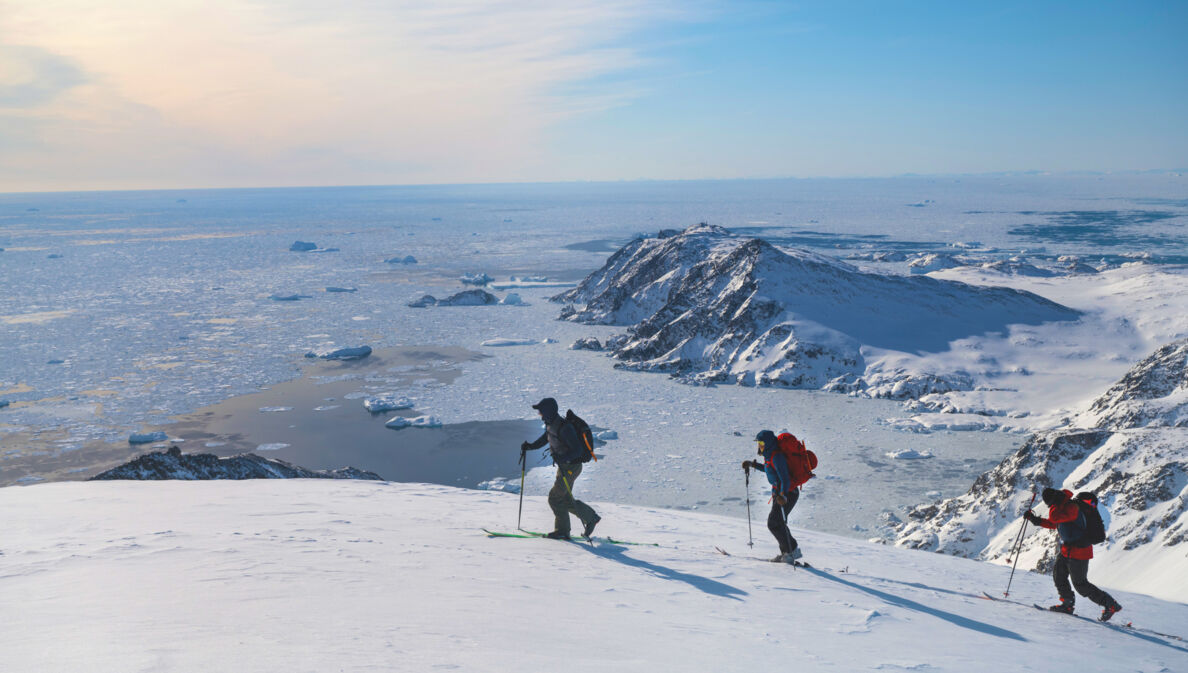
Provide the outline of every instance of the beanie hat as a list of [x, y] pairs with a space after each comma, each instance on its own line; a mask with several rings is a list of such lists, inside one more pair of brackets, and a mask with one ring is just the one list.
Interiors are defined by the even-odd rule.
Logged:
[[767, 447], [775, 448], [778, 444], [777, 436], [770, 430], [761, 430], [756, 436], [756, 441], [761, 442]]
[[1042, 493], [1042, 500], [1049, 506], [1060, 504], [1062, 502], [1066, 499], [1066, 495], [1063, 491], [1052, 488], [1045, 488]]

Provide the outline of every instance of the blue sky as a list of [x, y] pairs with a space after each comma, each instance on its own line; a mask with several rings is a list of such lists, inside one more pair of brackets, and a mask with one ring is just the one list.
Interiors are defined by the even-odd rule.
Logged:
[[322, 3], [309, 0], [242, 0], [214, 3], [181, 0], [48, 3], [0, 0], [0, 191], [124, 188], [846, 176], [1032, 171], [1184, 169], [1188, 162], [1188, 2], [692, 2], [481, 0]]

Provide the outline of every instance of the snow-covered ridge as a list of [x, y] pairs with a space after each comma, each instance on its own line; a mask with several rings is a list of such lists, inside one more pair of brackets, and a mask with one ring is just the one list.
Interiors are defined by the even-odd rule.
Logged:
[[[863, 272], [844, 262], [799, 249], [780, 250], [761, 239], [735, 236], [721, 227], [702, 224], [658, 238], [636, 239], [612, 255], [605, 265], [572, 290], [552, 298], [569, 304], [561, 318], [584, 323], [627, 326], [626, 337], [608, 342], [607, 347], [626, 369], [667, 372], [689, 382], [722, 382], [858, 392], [867, 389], [865, 348], [913, 353], [946, 351], [954, 340], [1004, 329], [1009, 325], [1076, 319], [1080, 313], [1028, 292], [1000, 287], [981, 287], [920, 276], [887, 276]], [[892, 383], [882, 376], [878, 384], [889, 391], [897, 387], [902, 396], [959, 388], [961, 381], [939, 381], [931, 374], [912, 384], [919, 372], [905, 372]]]
[[[615, 538], [658, 543], [660, 547], [485, 537], [481, 525], [507, 531], [516, 523], [519, 495], [418, 484], [317, 480], [276, 480], [251, 482], [89, 482], [0, 489], [0, 510], [6, 513], [0, 592], [18, 608], [0, 611], [0, 645], [6, 671], [117, 673], [150, 669], [175, 673], [306, 671], [459, 671], [491, 673], [561, 670], [627, 673], [784, 670], [825, 671], [915, 671], [961, 673], [1044, 670], [1073, 644], [1087, 644], [1076, 671], [1179, 671], [1188, 651], [1184, 642], [1034, 610], [1028, 604], [1051, 599], [1051, 580], [1024, 572], [1015, 576], [1011, 594], [1024, 605], [983, 600], [980, 591], [1000, 592], [1008, 573], [1001, 567], [941, 555], [921, 553], [798, 529], [794, 532], [815, 568], [797, 569], [747, 558], [773, 552], [774, 541], [756, 529], [754, 551], [747, 549], [747, 524], [738, 518], [599, 503], [600, 532]], [[1110, 589], [1126, 610], [1117, 617], [1158, 632], [1184, 635], [1188, 606]], [[538, 530], [552, 522], [543, 494], [529, 493], [522, 502], [524, 527]]]
[[[1183, 551], [1188, 541], [1188, 339], [1181, 339], [1157, 350], [1061, 428], [1033, 434], [1019, 450], [990, 471], [980, 475], [965, 495], [912, 509], [897, 534], [897, 545], [989, 560], [1006, 559], [1020, 527], [1019, 516], [1029, 503], [1032, 491], [1050, 487], [1097, 492], [1107, 524], [1108, 542], [1098, 547], [1092, 575], [1116, 586], [1126, 587], [1164, 573], [1176, 578], [1178, 600], [1188, 600], [1182, 577], [1188, 570]], [[1048, 570], [1054, 560], [1052, 534], [1035, 530], [1025, 538], [1019, 568]]]
[[256, 479], [287, 479], [302, 478], [382, 480], [381, 476], [371, 472], [349, 467], [332, 470], [308, 470], [281, 460], [265, 458], [256, 454], [249, 453], [223, 458], [204, 453], [183, 454], [178, 447], [174, 446], [165, 451], [144, 454], [126, 463], [96, 475], [90, 480], [233, 480]]

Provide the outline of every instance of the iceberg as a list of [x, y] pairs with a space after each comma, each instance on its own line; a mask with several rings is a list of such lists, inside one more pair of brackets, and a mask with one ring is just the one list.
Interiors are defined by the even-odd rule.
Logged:
[[305, 358], [317, 358], [329, 360], [348, 360], [361, 359], [369, 356], [372, 352], [371, 346], [365, 346], [343, 348], [332, 350], [317, 350], [305, 353]]
[[494, 279], [486, 273], [468, 273], [462, 275], [459, 279], [463, 284], [480, 286], [484, 286], [493, 281]]
[[525, 339], [503, 338], [496, 338], [483, 341], [479, 345], [489, 347], [499, 347], [520, 346], [535, 345], [548, 342], [547, 340]]
[[385, 427], [393, 429], [402, 429], [408, 427], [437, 428], [442, 426], [442, 422], [437, 416], [425, 415], [411, 418], [397, 416], [389, 420], [385, 423]]
[[358, 288], [354, 287], [341, 287], [329, 286], [324, 289], [328, 293], [352, 293], [356, 292]]
[[168, 441], [168, 435], [162, 431], [156, 431], [148, 433], [132, 433], [128, 439], [128, 444], [143, 444], [164, 441]]
[[504, 305], [525, 305], [519, 294], [515, 293], [508, 293], [504, 298], [499, 301], [499, 304]]
[[389, 394], [365, 398], [362, 405], [370, 412], [377, 413], [388, 411], [410, 409], [414, 407], [414, 402], [410, 399], [406, 397], [396, 397]]
[[919, 452], [913, 449], [907, 449], [898, 451], [888, 452], [884, 454], [887, 457], [892, 459], [903, 460], [926, 459], [934, 457], [932, 453], [928, 451]]
[[318, 246], [312, 242], [307, 242], [298, 240], [291, 244], [289, 251], [300, 252], [306, 252], [315, 250]]
[[385, 263], [392, 264], [402, 264], [406, 265], [411, 264], [416, 264], [417, 262], [416, 258], [410, 254], [404, 257], [396, 256], [385, 259]]

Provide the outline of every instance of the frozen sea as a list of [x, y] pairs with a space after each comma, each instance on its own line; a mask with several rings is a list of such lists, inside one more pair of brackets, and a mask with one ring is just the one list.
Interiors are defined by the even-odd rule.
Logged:
[[[736, 181], [0, 194], [0, 406], [0, 486], [85, 478], [151, 447], [129, 445], [130, 433], [163, 430], [189, 451], [259, 451], [315, 469], [350, 463], [392, 479], [471, 485], [499, 477], [519, 485], [515, 461], [520, 435], [537, 433], [530, 404], [548, 395], [619, 437], [606, 443], [578, 486], [582, 498], [746, 516], [740, 461], [750, 456], [757, 429], [792, 430], [821, 455], [822, 469], [794, 513], [800, 526], [867, 537], [903, 506], [964, 492], [974, 477], [1022, 443], [1020, 432], [901, 432], [882, 421], [903, 413], [896, 403], [815, 392], [679, 385], [662, 375], [621, 372], [604, 355], [567, 348], [579, 336], [605, 337], [622, 330], [560, 322], [549, 297], [601, 266], [609, 254], [638, 234], [704, 222], [841, 257], [864, 251], [978, 251], [1045, 262], [1066, 254], [1116, 265], [1133, 259], [1165, 272], [1157, 290], [1179, 286], [1188, 256], [1188, 178], [1175, 174], [1147, 175]], [[546, 277], [553, 286], [493, 289], [495, 295], [519, 294], [523, 305], [411, 308], [406, 304], [426, 294], [442, 297], [464, 289], [460, 275], [484, 272], [504, 284], [511, 277]], [[362, 346], [376, 348], [374, 356], [351, 366], [305, 359], [310, 350]], [[376, 393], [407, 396], [415, 408], [373, 416], [361, 400]], [[389, 430], [382, 423], [394, 416], [435, 415], [445, 427]], [[529, 473], [527, 492], [544, 492], [552, 478], [547, 467]], [[753, 483], [751, 505], [761, 522], [767, 499]], [[313, 252], [290, 251], [296, 240], [316, 244]], [[1113, 358], [1123, 372], [1134, 352]], [[450, 448], [492, 453], [482, 460]], [[481, 464], [478, 471], [447, 466]], [[904, 273], [891, 263], [878, 270]]]

